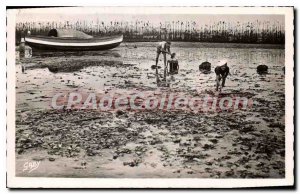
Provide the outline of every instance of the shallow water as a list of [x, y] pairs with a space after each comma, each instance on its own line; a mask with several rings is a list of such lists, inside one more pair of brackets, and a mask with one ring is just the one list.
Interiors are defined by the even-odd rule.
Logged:
[[[123, 45], [110, 51], [70, 53], [54, 52], [48, 52], [36, 53], [30, 62], [33, 66], [38, 61], [58, 63], [62, 60], [108, 60], [117, 61], [132, 65], [133, 66], [90, 66], [74, 72], [66, 72], [52, 73], [47, 68], [41, 69], [26, 70], [25, 75], [21, 71], [21, 66], [17, 64], [17, 104], [21, 105], [25, 103], [35, 107], [47, 108], [49, 104], [42, 103], [55, 93], [66, 91], [70, 92], [79, 88], [84, 93], [93, 91], [102, 93], [108, 89], [129, 90], [158, 90], [158, 86], [155, 71], [150, 68], [155, 62], [156, 51], [155, 43], [145, 43], [144, 47], [142, 43], [126, 43]], [[214, 90], [215, 80], [214, 69], [217, 65], [219, 60], [223, 59], [227, 59], [231, 74], [228, 78], [225, 91], [232, 92], [232, 90], [237, 90], [236, 92], [252, 91], [255, 84], [261, 82], [261, 78], [267, 81], [259, 87], [262, 91], [267, 90], [284, 91], [284, 78], [282, 80], [284, 63], [284, 49], [246, 48], [206, 48], [198, 47], [193, 44], [191, 49], [187, 43], [175, 43], [171, 49], [171, 52], [175, 52], [178, 60], [180, 69], [179, 74], [168, 78], [169, 89], [173, 91], [182, 92], [196, 92], [201, 93], [208, 90]], [[212, 64], [212, 73], [208, 74], [202, 74], [199, 70], [199, 65], [206, 60]], [[269, 68], [269, 74], [263, 77], [256, 73], [256, 67], [261, 64], [266, 64]], [[163, 69], [159, 69], [160, 79], [163, 75]], [[158, 64], [163, 67], [162, 55]], [[133, 48], [134, 44], [138, 48]], [[26, 95], [29, 91], [30, 96]], [[29, 103], [32, 101], [36, 103]]]

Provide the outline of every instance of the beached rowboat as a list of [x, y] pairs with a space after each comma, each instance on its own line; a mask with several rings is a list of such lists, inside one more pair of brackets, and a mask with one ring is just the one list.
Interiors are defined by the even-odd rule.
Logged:
[[[67, 31], [67, 33], [54, 33], [50, 30], [48, 36], [34, 36], [30, 35], [25, 37], [25, 41], [27, 45], [28, 45], [34, 49], [44, 50], [61, 51], [76, 51], [99, 50], [106, 50], [114, 48], [120, 45], [123, 40], [123, 35], [110, 36], [102, 37], [94, 37], [87, 35], [82, 32], [73, 30], [71, 31]], [[64, 32], [66, 31], [61, 31]]]

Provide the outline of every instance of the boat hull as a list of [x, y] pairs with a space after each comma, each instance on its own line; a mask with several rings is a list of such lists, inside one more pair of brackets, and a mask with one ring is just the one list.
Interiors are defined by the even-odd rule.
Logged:
[[120, 45], [123, 40], [123, 36], [122, 35], [120, 36], [106, 37], [87, 39], [65, 38], [49, 37], [33, 36], [27, 37], [25, 38], [26, 44], [34, 49], [38, 50], [57, 51], [88, 51], [107, 50], [112, 49]]

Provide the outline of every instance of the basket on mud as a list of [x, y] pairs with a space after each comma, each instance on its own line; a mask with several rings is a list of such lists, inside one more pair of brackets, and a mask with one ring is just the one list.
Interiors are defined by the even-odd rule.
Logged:
[[268, 74], [268, 66], [266, 65], [258, 65], [257, 68], [257, 73], [261, 75], [264, 74]]
[[206, 61], [204, 62], [199, 65], [199, 69], [202, 73], [207, 74], [211, 73], [211, 63], [210, 63]]

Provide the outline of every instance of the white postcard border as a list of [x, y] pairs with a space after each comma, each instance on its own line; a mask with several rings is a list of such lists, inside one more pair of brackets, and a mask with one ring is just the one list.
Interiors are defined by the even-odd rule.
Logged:
[[[26, 177], [15, 177], [15, 101], [16, 97], [15, 88], [16, 77], [15, 68], [15, 22], [17, 10], [8, 10], [7, 13], [7, 186], [11, 188], [35, 188], [39, 187], [46, 188], [221, 188], [244, 187], [286, 186], [294, 184], [294, 125], [293, 121], [294, 113], [294, 87], [293, 83], [294, 75], [294, 57], [294, 23], [293, 25], [294, 12], [293, 7], [111, 7], [83, 8], [77, 7], [72, 11], [73, 15], [77, 11], [82, 13], [82, 9], [89, 9], [109, 13], [126, 13], [147, 14], [154, 13], [159, 14], [163, 13], [184, 14], [240, 14], [281, 14], [285, 15], [285, 66], [286, 70], [285, 83], [285, 96], [286, 126], [285, 135], [286, 139], [285, 173], [286, 177], [283, 179], [201, 179], [195, 178], [191, 179], [187, 178], [165, 178], [161, 179], [153, 178], [129, 178], [116, 178], [46, 178], [42, 177], [36, 178]], [[54, 8], [59, 10], [64, 8]]]

